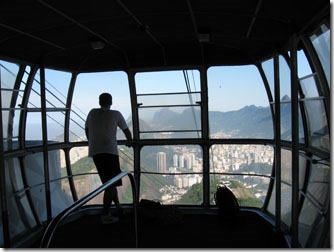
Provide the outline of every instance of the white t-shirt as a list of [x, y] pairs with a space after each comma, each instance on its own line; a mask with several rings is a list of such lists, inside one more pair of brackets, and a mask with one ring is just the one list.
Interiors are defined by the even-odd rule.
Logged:
[[88, 155], [91, 157], [96, 154], [103, 153], [110, 153], [118, 156], [117, 140], [116, 136], [117, 132], [117, 127], [123, 130], [128, 127], [124, 118], [120, 112], [116, 110], [112, 110], [103, 108], [95, 108], [90, 111], [87, 117], [86, 122], [86, 128], [88, 128], [88, 140], [89, 151]]

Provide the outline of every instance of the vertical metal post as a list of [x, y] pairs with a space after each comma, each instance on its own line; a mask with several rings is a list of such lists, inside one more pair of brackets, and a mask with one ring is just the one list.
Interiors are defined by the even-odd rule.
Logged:
[[203, 142], [202, 146], [203, 156], [203, 200], [204, 206], [210, 206], [210, 167], [209, 157], [210, 147], [208, 144], [209, 140], [209, 132], [208, 99], [208, 88], [207, 73], [207, 69], [204, 65], [200, 70], [201, 90], [201, 114], [202, 122], [201, 120], [202, 130], [202, 138]]
[[45, 187], [46, 205], [47, 215], [47, 219], [49, 222], [52, 218], [51, 206], [50, 187], [49, 168], [48, 149], [47, 122], [46, 103], [45, 82], [45, 69], [44, 67], [40, 67], [40, 89], [41, 97], [40, 95], [41, 101], [41, 113], [42, 125], [43, 147], [43, 158]]
[[4, 247], [9, 249], [10, 245], [9, 227], [8, 216], [8, 209], [6, 197], [6, 181], [5, 164], [4, 160], [3, 131], [3, 127], [2, 106], [2, 93], [1, 89], [2, 85], [1, 72], [1, 66], [0, 69], [0, 140], [1, 138], [0, 147], [0, 191], [1, 203], [0, 205], [1, 209], [2, 225], [2, 229], [4, 241]]
[[281, 116], [280, 105], [281, 107], [280, 98], [280, 80], [279, 76], [280, 72], [279, 63], [279, 58], [276, 52], [274, 55], [274, 73], [275, 107], [275, 177], [276, 185], [275, 190], [276, 188], [275, 201], [275, 227], [277, 232], [281, 231]]
[[137, 198], [133, 200], [139, 201], [140, 183], [140, 152], [141, 148], [138, 144], [139, 136], [139, 117], [138, 112], [139, 106], [138, 106], [136, 90], [135, 83], [135, 73], [132, 71], [127, 72], [127, 73], [129, 84], [129, 88], [131, 101], [132, 121], [133, 140], [134, 144], [133, 146], [134, 164], [134, 176], [136, 183], [137, 189], [136, 187], [137, 194]]
[[[64, 131], [64, 141], [69, 144], [70, 140], [69, 130], [70, 124], [70, 118], [72, 102], [73, 94], [77, 76], [77, 73], [72, 73], [72, 77], [70, 83], [70, 84], [67, 95], [66, 107]], [[78, 199], [77, 191], [76, 191], [75, 187], [71, 165], [70, 156], [70, 149], [67, 148], [64, 150], [66, 167], [68, 178], [68, 180], [73, 199], [75, 201], [79, 200]]]
[[297, 43], [296, 34], [293, 34], [291, 41], [291, 62], [290, 66], [291, 70], [291, 104], [292, 140], [292, 193], [291, 228], [291, 234], [292, 238], [291, 243], [292, 247], [295, 248], [299, 247], [298, 237], [299, 235], [298, 229], [299, 203], [299, 122], [298, 107], [299, 103], [298, 98], [298, 86], [297, 63]]

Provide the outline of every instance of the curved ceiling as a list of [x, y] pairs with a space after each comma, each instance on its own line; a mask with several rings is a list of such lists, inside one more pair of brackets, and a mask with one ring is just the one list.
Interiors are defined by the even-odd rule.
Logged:
[[48, 67], [65, 70], [82, 71], [95, 71], [150, 67], [172, 67], [186, 65], [219, 65], [247, 64], [269, 57], [273, 51], [284, 47], [292, 33], [298, 32], [320, 12], [329, 10], [330, 2], [323, 0], [314, 1], [310, 4], [300, 0], [246, 0], [167, 0], [163, 1], [151, 0], [138, 1], [118, 0], [70, 1], [66, 0], [12, 0], [2, 2], [0, 10], [0, 57], [19, 60], [31, 63], [43, 64]]

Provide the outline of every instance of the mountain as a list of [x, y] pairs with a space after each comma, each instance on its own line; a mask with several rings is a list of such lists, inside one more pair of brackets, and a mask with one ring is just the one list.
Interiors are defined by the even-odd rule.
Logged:
[[222, 130], [225, 132], [233, 132], [233, 137], [263, 138], [273, 138], [273, 124], [272, 119], [271, 112], [269, 107], [257, 107], [252, 105], [250, 106], [246, 106], [240, 110], [225, 112], [217, 112], [215, 111], [209, 112], [210, 130], [212, 134]]
[[[225, 133], [231, 133], [235, 137], [260, 138], [273, 138], [273, 125], [270, 107], [259, 107], [252, 105], [250, 106], [246, 106], [240, 110], [225, 112], [211, 111], [209, 112], [210, 132], [213, 134], [222, 131]], [[196, 129], [201, 127], [200, 112], [198, 109], [187, 108], [181, 113], [174, 112], [167, 108], [164, 108], [155, 113], [152, 124], [156, 128], [160, 128], [161, 130], [182, 129]]]

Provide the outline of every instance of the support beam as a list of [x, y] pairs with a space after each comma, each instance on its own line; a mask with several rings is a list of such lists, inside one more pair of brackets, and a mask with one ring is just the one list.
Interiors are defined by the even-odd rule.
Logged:
[[291, 224], [291, 235], [292, 237], [291, 244], [294, 249], [299, 247], [298, 237], [299, 238], [298, 226], [299, 222], [299, 180], [299, 120], [298, 109], [299, 105], [298, 96], [298, 87], [297, 64], [297, 43], [296, 34], [293, 34], [291, 41], [291, 59], [290, 63], [291, 75], [291, 119], [292, 125], [291, 129], [292, 133], [292, 194]]

